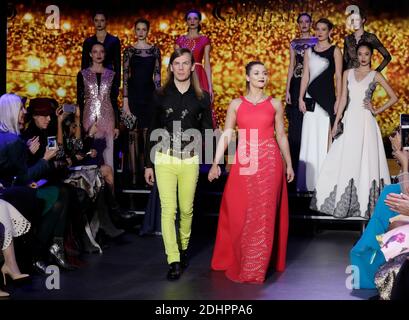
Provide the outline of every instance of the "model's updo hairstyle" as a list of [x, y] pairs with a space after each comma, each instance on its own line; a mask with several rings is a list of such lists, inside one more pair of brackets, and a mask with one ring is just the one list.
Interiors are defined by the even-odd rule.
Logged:
[[[260, 65], [264, 66], [264, 62], [263, 64], [261, 61], [255, 60], [257, 61], [252, 61], [248, 63], [245, 67], [245, 71], [247, 76], [250, 76], [251, 69], [256, 65]], [[248, 93], [250, 88], [249, 81], [246, 80], [246, 90]]]

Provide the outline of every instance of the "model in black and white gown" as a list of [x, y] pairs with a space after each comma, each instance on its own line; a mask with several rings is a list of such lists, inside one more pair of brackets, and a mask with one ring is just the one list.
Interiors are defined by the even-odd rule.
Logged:
[[[381, 133], [376, 120], [375, 115], [385, 110], [397, 101], [397, 97], [381, 74], [369, 68], [371, 49], [364, 44], [358, 47], [359, 59], [366, 62], [358, 68], [350, 69], [344, 72], [343, 91], [339, 109], [332, 132], [334, 136], [338, 122], [342, 121], [344, 130], [340, 136], [335, 139], [322, 166], [310, 208], [342, 219], [351, 216], [369, 218], [374, 208], [383, 186], [390, 183], [390, 176]], [[371, 104], [372, 95], [378, 83], [385, 89], [391, 98], [383, 107], [374, 110]], [[342, 115], [345, 105], [347, 108], [342, 119]]]
[[[314, 191], [320, 170], [325, 159], [331, 141], [330, 136], [331, 126], [335, 119], [335, 114], [338, 102], [336, 98], [341, 96], [341, 89], [342, 55], [339, 48], [329, 43], [329, 36], [333, 25], [326, 19], [320, 19], [316, 24], [316, 36], [318, 39], [318, 44], [311, 48], [307, 49], [304, 58], [304, 71], [301, 83], [299, 102], [300, 111], [304, 112], [301, 140], [301, 144], [297, 174], [297, 191], [304, 192], [310, 192]], [[312, 98], [315, 103], [313, 111], [307, 111], [304, 99], [304, 94], [306, 98]], [[334, 77], [336, 81], [337, 85], [335, 88]]]

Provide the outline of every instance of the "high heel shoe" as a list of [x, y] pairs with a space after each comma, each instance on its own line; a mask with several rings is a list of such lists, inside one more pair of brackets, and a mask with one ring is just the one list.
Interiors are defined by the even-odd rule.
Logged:
[[12, 279], [14, 281], [19, 281], [25, 279], [26, 279], [30, 276], [27, 274], [16, 274], [12, 273], [10, 269], [4, 264], [1, 269], [1, 272], [3, 276], [3, 282], [5, 287], [6, 285], [6, 275]]
[[10, 297], [10, 294], [4, 291], [0, 290], [0, 299], [6, 298]]

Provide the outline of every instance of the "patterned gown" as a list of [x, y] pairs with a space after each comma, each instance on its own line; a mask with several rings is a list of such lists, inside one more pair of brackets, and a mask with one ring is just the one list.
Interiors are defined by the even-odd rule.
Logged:
[[312, 98], [315, 102], [315, 107], [314, 111], [308, 111], [304, 114], [302, 126], [301, 144], [299, 158], [299, 164], [297, 170], [297, 190], [303, 192], [313, 192], [315, 188], [319, 173], [328, 151], [328, 144], [329, 132], [331, 125], [335, 119], [334, 112], [334, 105], [336, 100], [335, 93], [334, 77], [335, 71], [335, 63], [334, 54], [335, 46], [332, 46], [323, 51], [317, 51], [313, 48], [308, 48], [305, 53], [309, 56], [309, 82], [306, 94], [306, 98]]
[[[239, 143], [235, 158], [235, 162], [232, 166], [224, 191], [220, 211], [216, 242], [211, 263], [212, 270], [223, 270], [228, 278], [236, 282], [261, 283], [265, 280], [265, 276], [273, 254], [274, 264], [277, 271], [283, 271], [285, 267], [286, 252], [288, 231], [288, 209], [287, 188], [284, 173], [284, 165], [276, 139], [274, 126], [275, 110], [271, 102], [271, 98], [254, 105], [243, 97], [237, 112], [237, 120], [239, 128]], [[251, 129], [256, 129], [258, 133], [258, 140], [251, 139]]]
[[354, 69], [349, 69], [348, 74], [348, 105], [342, 121], [344, 125], [344, 133], [334, 141], [322, 166], [316, 187], [315, 193], [311, 203], [311, 208], [339, 218], [343, 218], [351, 216], [369, 218], [373, 211], [377, 200], [385, 184], [390, 184], [390, 176], [381, 134], [376, 119], [369, 110], [364, 108], [364, 99], [370, 100], [377, 84], [375, 79], [376, 71], [372, 71], [361, 81], [356, 80]]

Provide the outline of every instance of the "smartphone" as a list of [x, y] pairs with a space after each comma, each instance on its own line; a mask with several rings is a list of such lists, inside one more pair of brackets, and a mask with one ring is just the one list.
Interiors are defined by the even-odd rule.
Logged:
[[47, 145], [48, 149], [57, 149], [57, 143], [56, 136], [50, 136], [48, 137], [47, 138]]
[[36, 182], [37, 188], [38, 188], [44, 185], [48, 182], [46, 179], [42, 179]]
[[401, 140], [402, 150], [409, 150], [409, 114], [401, 114], [400, 116]]
[[63, 107], [63, 112], [68, 113], [75, 113], [76, 109], [76, 105], [66, 104], [64, 104]]

